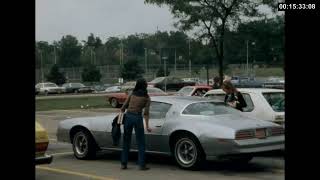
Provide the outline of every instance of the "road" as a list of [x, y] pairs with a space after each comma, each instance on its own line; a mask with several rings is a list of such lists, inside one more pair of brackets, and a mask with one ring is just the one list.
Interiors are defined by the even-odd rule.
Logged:
[[96, 160], [78, 160], [73, 156], [72, 149], [70, 144], [56, 142], [55, 132], [58, 122], [67, 118], [104, 115], [117, 110], [114, 109], [98, 109], [94, 110], [74, 110], [70, 111], [64, 110], [40, 112], [36, 112], [36, 117], [41, 124], [47, 129], [49, 133], [50, 143], [48, 149], [48, 154], [52, 154], [54, 158], [52, 163], [48, 165], [40, 165], [36, 167], [36, 180], [51, 180], [55, 179], [64, 180], [86, 180], [90, 179], [95, 180], [103, 180], [128, 179], [132, 180], [151, 179], [155, 180], [172, 179], [183, 179], [187, 180], [201, 179], [238, 180], [284, 180], [284, 160], [283, 156], [278, 154], [262, 157], [256, 157], [247, 165], [240, 166], [228, 163], [216, 162], [207, 162], [203, 170], [197, 171], [189, 171], [180, 169], [171, 157], [160, 155], [147, 154], [147, 158], [148, 166], [152, 168], [148, 171], [142, 171], [138, 170], [136, 163], [138, 157], [136, 153], [131, 153], [127, 170], [121, 170], [119, 160], [120, 156], [120, 152], [108, 152], [110, 151], [99, 152]]

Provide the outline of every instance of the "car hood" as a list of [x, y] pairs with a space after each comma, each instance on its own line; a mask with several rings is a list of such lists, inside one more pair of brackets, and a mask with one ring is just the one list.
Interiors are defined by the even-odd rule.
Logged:
[[277, 125], [271, 122], [266, 121], [257, 119], [255, 119], [241, 115], [233, 115], [230, 114], [226, 115], [207, 116], [203, 116], [201, 119], [206, 122], [210, 124], [214, 124], [230, 128], [235, 130], [250, 129], [261, 128], [266, 127], [277, 126]]

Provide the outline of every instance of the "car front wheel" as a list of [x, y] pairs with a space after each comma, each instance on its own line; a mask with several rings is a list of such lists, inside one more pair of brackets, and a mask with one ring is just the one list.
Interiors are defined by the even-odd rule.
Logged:
[[90, 134], [88, 132], [84, 131], [78, 131], [74, 136], [72, 145], [73, 147], [74, 154], [77, 159], [92, 159], [95, 157], [96, 153], [96, 148], [94, 140]]
[[112, 103], [110, 103], [113, 108], [117, 108], [119, 105], [119, 104], [116, 98], [112, 98], [110, 102]]
[[204, 156], [201, 146], [196, 139], [196, 138], [190, 135], [184, 135], [186, 136], [181, 136], [177, 138], [174, 147], [174, 153], [175, 159], [178, 164], [181, 168], [186, 169], [196, 170], [201, 166], [205, 159]]

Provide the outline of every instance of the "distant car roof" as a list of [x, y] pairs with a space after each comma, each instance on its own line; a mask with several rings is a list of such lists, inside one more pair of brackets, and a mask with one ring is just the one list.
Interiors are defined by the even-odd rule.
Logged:
[[[276, 92], [283, 92], [285, 91], [281, 89], [277, 89], [261, 88], [237, 88], [240, 92], [255, 93], [261, 93]], [[209, 94], [215, 92], [223, 92], [223, 90], [221, 89], [213, 89], [215, 90], [211, 90], [206, 93]]]
[[198, 88], [213, 88], [211, 86], [203, 85], [196, 85], [194, 86], [185, 86], [185, 87]]

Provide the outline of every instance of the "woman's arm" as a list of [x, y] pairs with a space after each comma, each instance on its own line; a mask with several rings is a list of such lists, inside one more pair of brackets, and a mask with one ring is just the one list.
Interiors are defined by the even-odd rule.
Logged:
[[247, 107], [247, 105], [244, 99], [242, 94], [239, 92], [237, 93], [238, 101], [236, 104], [236, 107], [237, 109], [241, 109], [245, 107]]
[[124, 110], [128, 108], [131, 97], [131, 93], [124, 103], [121, 108], [121, 111], [124, 112], [126, 111]]
[[148, 132], [151, 132], [151, 128], [149, 126], [149, 113], [150, 105], [151, 101], [149, 96], [148, 99], [146, 103], [146, 105], [144, 109], [144, 117], [146, 125], [146, 128]]

